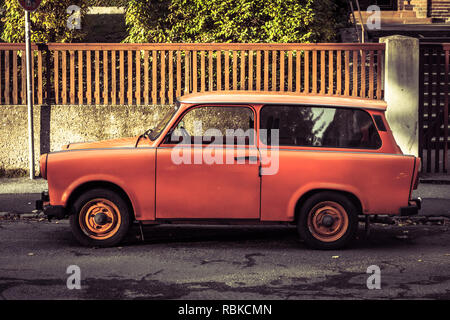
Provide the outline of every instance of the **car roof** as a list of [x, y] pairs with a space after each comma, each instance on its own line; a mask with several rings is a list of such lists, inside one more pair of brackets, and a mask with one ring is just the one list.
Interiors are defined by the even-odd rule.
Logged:
[[229, 91], [220, 91], [196, 93], [185, 95], [178, 98], [178, 102], [186, 104], [234, 104], [238, 103], [259, 104], [296, 104], [319, 105], [326, 105], [348, 107], [354, 107], [370, 109], [386, 110], [387, 106], [386, 102], [382, 100], [378, 100], [355, 97], [348, 97], [305, 94], [300, 94], [289, 92], [242, 91], [234, 90]]

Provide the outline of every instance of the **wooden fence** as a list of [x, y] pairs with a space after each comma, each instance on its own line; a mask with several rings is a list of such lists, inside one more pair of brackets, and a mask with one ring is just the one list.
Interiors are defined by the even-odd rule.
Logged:
[[[144, 104], [173, 104], [175, 97], [194, 92], [227, 90], [289, 91], [301, 94], [315, 94], [349, 96], [382, 99], [382, 66], [385, 44], [239, 44], [235, 43], [219, 44], [148, 44], [51, 43], [32, 46], [33, 56], [33, 99], [35, 104], [78, 104], [82, 105], [117, 104], [139, 105]], [[0, 104], [26, 104], [24, 44], [10, 44], [0, 43]]]
[[422, 159], [423, 171], [428, 172], [447, 172], [448, 168], [449, 155], [448, 151], [449, 139], [449, 96], [450, 76], [449, 67], [450, 43], [420, 43], [420, 73], [419, 114], [419, 154]]

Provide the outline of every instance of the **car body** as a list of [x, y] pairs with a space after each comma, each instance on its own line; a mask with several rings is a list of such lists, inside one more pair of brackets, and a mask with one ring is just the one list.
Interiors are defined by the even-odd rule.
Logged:
[[[346, 245], [356, 234], [358, 215], [415, 215], [420, 207], [419, 199], [411, 199], [412, 190], [417, 187], [420, 158], [410, 155], [404, 155], [396, 143], [385, 117], [386, 102], [366, 99], [325, 96], [313, 96], [282, 93], [222, 91], [187, 95], [179, 98], [177, 104], [153, 131], [140, 136], [96, 142], [68, 144], [62, 150], [41, 155], [41, 175], [48, 180], [49, 190], [37, 204], [50, 217], [71, 217], [75, 236], [81, 243], [89, 245], [115, 245], [122, 239], [126, 231], [118, 232], [118, 224], [135, 220], [147, 224], [168, 222], [253, 223], [297, 223], [300, 234], [307, 244], [317, 248], [337, 248]], [[126, 211], [126, 222], [121, 211]]]

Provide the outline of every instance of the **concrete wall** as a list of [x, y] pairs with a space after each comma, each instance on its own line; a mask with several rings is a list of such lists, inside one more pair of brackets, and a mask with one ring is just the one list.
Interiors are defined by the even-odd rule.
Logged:
[[388, 105], [387, 118], [397, 143], [405, 154], [418, 155], [418, 138], [419, 130], [418, 126], [419, 92], [419, 39], [397, 35], [381, 38], [380, 41], [386, 44], [384, 72], [384, 77], [385, 99]]
[[[70, 142], [95, 141], [99, 140], [131, 136], [135, 136], [156, 125], [158, 120], [162, 118], [171, 106], [34, 106], [34, 115], [36, 171], [38, 173], [38, 161], [39, 155], [50, 151], [58, 150], [64, 145]], [[28, 166], [27, 110], [27, 106], [0, 106], [0, 176], [9, 176], [26, 175]]]

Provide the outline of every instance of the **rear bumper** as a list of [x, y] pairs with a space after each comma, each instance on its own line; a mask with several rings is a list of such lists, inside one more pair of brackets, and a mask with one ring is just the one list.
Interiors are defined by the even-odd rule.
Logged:
[[36, 201], [36, 209], [39, 210], [43, 211], [46, 216], [50, 219], [52, 218], [63, 219], [67, 214], [66, 215], [66, 210], [64, 206], [54, 206], [50, 205], [48, 191], [45, 191], [41, 193], [41, 199]]
[[419, 210], [421, 209], [422, 204], [422, 200], [419, 196], [417, 199], [413, 199], [409, 201], [409, 205], [406, 207], [401, 207], [400, 210], [400, 216], [410, 216], [417, 215]]

